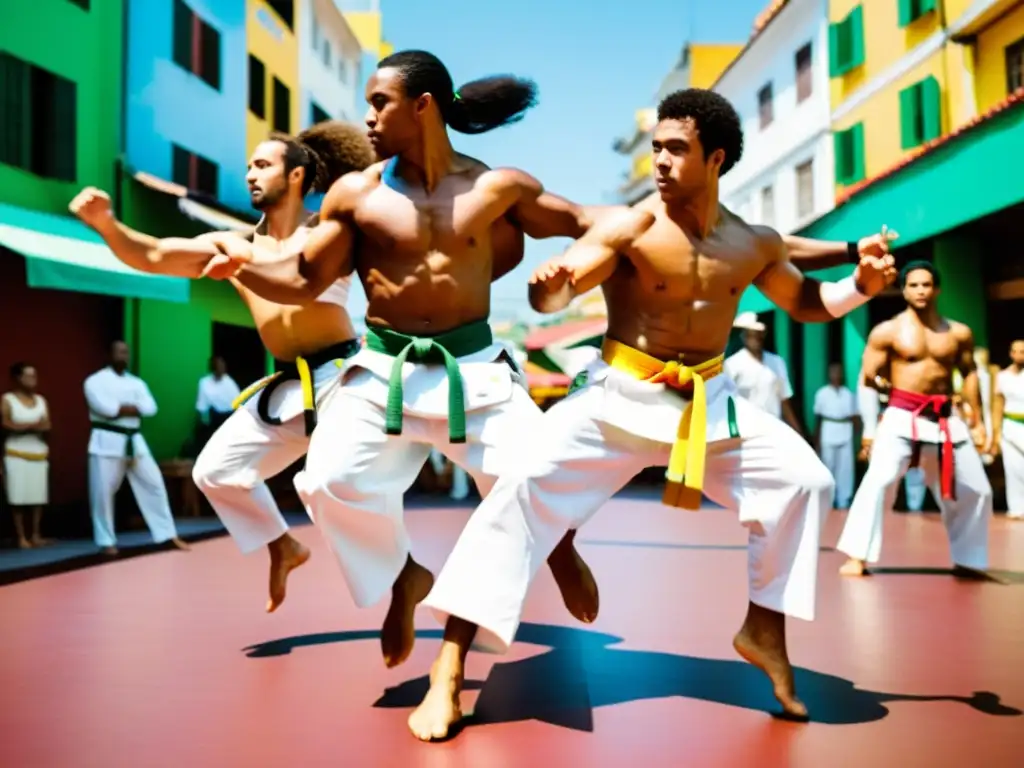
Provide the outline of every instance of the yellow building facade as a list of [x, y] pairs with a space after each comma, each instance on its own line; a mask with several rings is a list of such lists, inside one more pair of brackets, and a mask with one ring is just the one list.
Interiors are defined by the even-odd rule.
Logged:
[[248, 107], [246, 120], [247, 150], [249, 154], [271, 131], [278, 130], [293, 134], [300, 124], [300, 104], [298, 42], [294, 30], [305, 21], [300, 15], [302, 3], [291, 3], [293, 19], [284, 19], [266, 0], [246, 0], [246, 25], [248, 61]]
[[1024, 4], [1015, 0], [832, 0], [829, 5], [831, 94], [835, 148], [837, 199], [842, 199], [861, 184], [895, 167], [930, 143], [962, 127], [1007, 98], [1013, 78], [1007, 74], [1020, 50], [1013, 47], [1024, 37]]

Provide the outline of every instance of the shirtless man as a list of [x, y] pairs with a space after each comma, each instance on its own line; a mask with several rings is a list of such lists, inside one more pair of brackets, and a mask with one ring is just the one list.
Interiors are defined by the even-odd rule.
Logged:
[[[279, 362], [280, 374], [261, 380], [243, 392], [238, 402], [244, 402], [212, 436], [195, 462], [193, 477], [244, 554], [266, 545], [271, 557], [268, 612], [275, 611], [285, 598], [287, 575], [309, 558], [310, 551], [293, 537], [265, 482], [305, 454], [316, 416], [315, 401], [327, 399], [342, 363], [359, 349], [359, 344], [345, 307], [351, 278], [341, 277], [319, 294], [316, 301], [305, 306], [288, 306], [264, 300], [236, 280], [232, 281], [252, 315], [264, 346]], [[264, 214], [251, 239], [262, 247], [273, 250], [294, 233], [305, 231], [308, 216], [303, 199], [313, 187], [324, 190], [345, 172], [364, 169], [376, 159], [363, 131], [354, 125], [325, 121], [295, 138], [278, 133], [256, 146], [248, 165], [247, 179], [252, 206]], [[71, 202], [70, 209], [101, 235], [117, 257], [127, 265], [145, 272], [196, 278], [219, 251], [213, 244], [226, 233], [213, 233], [191, 239], [169, 238], [160, 240], [130, 229], [113, 216], [108, 195], [88, 187]], [[392, 500], [400, 507], [400, 496]]]
[[[841, 567], [840, 574], [857, 577], [867, 573], [866, 563], [878, 562], [881, 552], [884, 512], [892, 508], [899, 482], [910, 466], [920, 464], [940, 506], [950, 542], [951, 553], [956, 572], [972, 576], [988, 567], [988, 529], [993, 507], [992, 492], [976, 445], [986, 445], [975, 365], [973, 334], [965, 325], [939, 316], [936, 305], [940, 287], [939, 273], [930, 262], [916, 261], [907, 265], [899, 275], [907, 310], [871, 330], [863, 358], [864, 383], [889, 394], [888, 405], [877, 426], [870, 450], [870, 464], [854, 498], [837, 548], [851, 558]], [[973, 434], [952, 409], [953, 371], [958, 368], [964, 378], [962, 395], [974, 419]]]
[[740, 296], [751, 283], [799, 322], [821, 322], [840, 317], [882, 290], [895, 276], [891, 256], [864, 258], [853, 275], [837, 283], [819, 283], [802, 275], [790, 262], [782, 238], [769, 228], [750, 226], [718, 204], [718, 178], [738, 161], [742, 147], [742, 127], [731, 105], [714, 92], [692, 89], [673, 93], [661, 103], [653, 139], [655, 175], [661, 198], [600, 219], [563, 257], [541, 267], [530, 280], [530, 303], [541, 312], [557, 312], [576, 296], [600, 285], [607, 301], [609, 326], [601, 357], [588, 371], [588, 384], [547, 411], [527, 450], [500, 480], [470, 520], [425, 602], [446, 624], [445, 640], [432, 670], [430, 691], [408, 720], [413, 735], [424, 740], [444, 738], [461, 715], [459, 700], [466, 653], [473, 639], [485, 649], [504, 653], [515, 636], [527, 590], [538, 565], [568, 528], [578, 528], [637, 473], [647, 467], [669, 465], [664, 503], [696, 510], [703, 492], [716, 502], [738, 511], [741, 523], [749, 528], [750, 600], [746, 621], [733, 642], [738, 653], [766, 672], [787, 714], [805, 717], [806, 709], [796, 696], [785, 640], [785, 615], [813, 619], [820, 523], [832, 500], [833, 480], [809, 444], [788, 426], [739, 397], [730, 378], [718, 374]]
[[[341, 178], [326, 194], [318, 226], [289, 242], [283, 258], [227, 237], [220, 245], [233, 264], [240, 265], [236, 279], [272, 301], [305, 304], [332, 282], [356, 270], [367, 294], [367, 347], [347, 362], [342, 388], [320, 414], [320, 429], [312, 436], [305, 469], [294, 481], [311, 517], [331, 542], [356, 605], [370, 607], [390, 592], [393, 600], [380, 637], [385, 664], [393, 667], [406, 659], [414, 644], [413, 611], [434, 583], [432, 574], [412, 560], [401, 509], [387, 503], [389, 496], [402, 493], [414, 482], [433, 445], [468, 472], [485, 496], [501, 471], [509, 471], [529, 449], [541, 416], [502, 345], [493, 341], [488, 323], [491, 280], [519, 262], [496, 255], [493, 227], [510, 217], [530, 237], [582, 236], [592, 214], [544, 191], [540, 183], [520, 170], [494, 170], [453, 150], [446, 129], [478, 134], [519, 120], [535, 99], [535, 84], [510, 77], [485, 78], [456, 89], [444, 64], [424, 51], [404, 51], [383, 59], [367, 85], [369, 137], [384, 162]], [[564, 531], [561, 544], [545, 554], [569, 610], [580, 620], [591, 621], [598, 612], [598, 593], [591, 574], [573, 547], [572, 534]]]

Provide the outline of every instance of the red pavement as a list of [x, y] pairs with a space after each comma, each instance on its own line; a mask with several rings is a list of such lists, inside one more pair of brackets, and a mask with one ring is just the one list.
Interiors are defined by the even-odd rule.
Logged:
[[[696, 514], [662, 508], [655, 501], [615, 500], [579, 535], [602, 588], [601, 618], [591, 627], [578, 626], [566, 615], [550, 577], [543, 573], [528, 603], [522, 641], [507, 658], [473, 656], [466, 704], [476, 705], [478, 722], [447, 744], [423, 745], [408, 737], [404, 720], [422, 692], [439, 633], [425, 611], [419, 618], [422, 633], [412, 658], [397, 670], [384, 669], [375, 632], [384, 609], [355, 610], [329, 554], [312, 527], [299, 528], [297, 535], [314, 547], [314, 559], [293, 575], [286, 604], [275, 615], [264, 615], [266, 557], [242, 557], [227, 537], [198, 544], [191, 553], [162, 553], [0, 588], [3, 642], [0, 663], [0, 765], [15, 768], [230, 768], [352, 766], [506, 768], [549, 765], [764, 766], [827, 768], [846, 766], [1020, 766], [1024, 762], [1024, 576], [1010, 574], [1011, 584], [965, 582], [928, 570], [948, 567], [944, 532], [937, 516], [889, 516], [884, 565], [898, 570], [855, 581], [839, 579], [840, 554], [822, 552], [817, 622], [790, 624], [790, 652], [799, 669], [798, 684], [816, 722], [796, 724], [773, 719], [775, 705], [765, 679], [735, 657], [729, 644], [746, 608], [744, 533], [730, 513], [709, 510]], [[466, 510], [421, 510], [408, 514], [418, 556], [430, 567], [439, 566], [467, 515]], [[997, 519], [992, 530], [993, 568], [1024, 571], [1024, 527]], [[843, 518], [832, 515], [824, 544], [834, 544]]]

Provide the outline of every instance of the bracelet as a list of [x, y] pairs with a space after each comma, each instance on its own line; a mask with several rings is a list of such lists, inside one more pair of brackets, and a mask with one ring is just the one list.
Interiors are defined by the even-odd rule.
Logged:
[[870, 298], [859, 291], [852, 275], [836, 282], [824, 282], [820, 284], [819, 293], [823, 306], [829, 314], [835, 318], [842, 317], [854, 309], [868, 302]]
[[859, 248], [858, 243], [852, 241], [847, 243], [847, 258], [850, 263], [858, 264], [860, 260]]

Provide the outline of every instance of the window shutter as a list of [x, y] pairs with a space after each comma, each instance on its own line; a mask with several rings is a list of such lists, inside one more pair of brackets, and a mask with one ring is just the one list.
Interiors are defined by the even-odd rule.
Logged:
[[839, 53], [840, 23], [829, 24], [829, 69], [830, 77], [837, 77], [842, 74], [839, 57]]
[[54, 178], [67, 181], [75, 181], [77, 177], [76, 159], [77, 155], [76, 148], [76, 85], [73, 81], [55, 75], [52, 88], [53, 106], [52, 145], [51, 150], [54, 154], [52, 171]]
[[846, 24], [849, 24], [849, 38], [850, 52], [847, 69], [851, 70], [864, 63], [865, 55], [863, 7], [859, 5], [849, 14]]
[[219, 32], [209, 25], [201, 22], [200, 26], [201, 30], [200, 52], [201, 60], [201, 78], [213, 88], [219, 91], [221, 86], [221, 42]]
[[182, 0], [174, 0], [173, 7], [173, 61], [187, 71], [191, 71], [192, 45], [192, 12]]
[[913, 0], [898, 0], [898, 23], [900, 27], [907, 27], [914, 19], [914, 4]]
[[851, 170], [851, 182], [856, 182], [865, 178], [866, 172], [865, 144], [864, 137], [864, 127], [863, 122], [855, 124], [850, 130], [851, 132], [852, 157]]
[[932, 76], [924, 79], [919, 85], [920, 91], [920, 103], [923, 116], [922, 122], [923, 126], [922, 140], [926, 142], [939, 138], [942, 134], [942, 120], [941, 91], [937, 79]]
[[936, 0], [917, 0], [919, 8], [919, 16], [922, 16], [929, 12], [936, 10]]
[[30, 155], [30, 137], [33, 131], [31, 127], [30, 68], [25, 62], [6, 54], [0, 54], [0, 162], [20, 168], [27, 168]]
[[905, 150], [918, 146], [921, 142], [917, 129], [919, 104], [918, 93], [919, 89], [917, 84], [899, 91], [900, 116], [901, 148]]
[[834, 133], [835, 176], [838, 183], [846, 185], [849, 175], [849, 165], [847, 153], [847, 145], [848, 131]]

